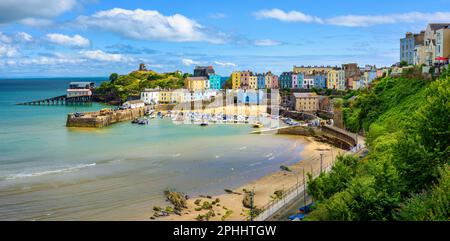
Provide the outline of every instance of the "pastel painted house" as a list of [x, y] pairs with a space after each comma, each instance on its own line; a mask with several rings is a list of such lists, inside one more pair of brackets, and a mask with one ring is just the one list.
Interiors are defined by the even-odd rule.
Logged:
[[235, 89], [239, 89], [241, 86], [241, 73], [238, 71], [234, 71], [233, 73], [232, 71], [231, 77], [232, 85], [232, 89], [237, 90]]
[[374, 70], [370, 70], [372, 71], [368, 71], [364, 72], [363, 77], [363, 81], [365, 86], [368, 86], [376, 77], [377, 79], [377, 72]]
[[237, 93], [237, 103], [244, 104], [257, 104], [262, 103], [264, 96], [264, 91], [262, 90], [238, 90]]
[[241, 88], [247, 89], [249, 88], [250, 78], [250, 76], [253, 74], [249, 71], [242, 71], [241, 74], [241, 80], [240, 78], [241, 84]]
[[214, 74], [209, 76], [209, 89], [218, 90], [222, 89], [222, 79], [220, 75], [218, 75]]
[[303, 83], [303, 89], [310, 89], [314, 87], [314, 76], [304, 76]]
[[272, 88], [274, 89], [278, 89], [279, 87], [279, 77], [277, 75], [273, 75], [272, 80]]
[[257, 88], [260, 89], [264, 89], [266, 88], [265, 79], [265, 75], [261, 73], [257, 73], [259, 74], [256, 74], [257, 80]]
[[323, 89], [327, 88], [327, 81], [326, 76], [325, 74], [321, 74], [319, 75], [315, 75], [314, 78], [314, 87], [317, 88]]
[[283, 72], [279, 77], [279, 85], [280, 89], [288, 89], [292, 88], [293, 76], [295, 76], [296, 75], [292, 73], [294, 72]]
[[292, 83], [291, 87], [294, 89], [301, 88], [304, 86], [302, 85], [304, 76], [303, 73], [299, 73], [295, 74], [295, 72], [292, 76]]
[[158, 104], [159, 100], [159, 98], [160, 88], [156, 88], [152, 89], [144, 89], [141, 93], [141, 98], [140, 98], [145, 104], [149, 105], [153, 105]]
[[249, 78], [249, 89], [257, 89], [257, 76], [253, 75], [252, 74]]

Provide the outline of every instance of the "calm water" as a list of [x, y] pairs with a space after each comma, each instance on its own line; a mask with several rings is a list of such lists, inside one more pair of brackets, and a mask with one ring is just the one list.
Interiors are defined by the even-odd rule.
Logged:
[[151, 120], [148, 126], [138, 126], [127, 123], [121, 123], [102, 129], [73, 129], [64, 127], [68, 112], [97, 110], [105, 107], [99, 104], [87, 106], [19, 106], [14, 104], [19, 102], [45, 98], [63, 94], [69, 82], [87, 80], [99, 83], [104, 79], [83, 78], [85, 79], [46, 79], [0, 80], [0, 220], [57, 220], [102, 219], [132, 219], [143, 211], [149, 211], [153, 205], [164, 205], [163, 189], [170, 188], [185, 192], [191, 195], [221, 193], [224, 188], [233, 188], [277, 170], [281, 163], [290, 164], [299, 161], [299, 153], [303, 148], [302, 140], [284, 136], [260, 135], [249, 134], [253, 129], [247, 125], [211, 125], [206, 128], [194, 125], [175, 125], [168, 119], [159, 119]]

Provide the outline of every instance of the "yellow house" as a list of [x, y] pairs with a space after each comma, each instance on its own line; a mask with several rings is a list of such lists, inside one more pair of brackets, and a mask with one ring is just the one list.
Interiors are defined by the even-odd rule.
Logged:
[[159, 94], [159, 103], [171, 103], [172, 101], [172, 91], [170, 90], [161, 90]]
[[183, 89], [175, 89], [177, 90], [173, 90], [171, 94], [171, 101], [174, 103], [183, 103], [185, 98], [186, 92], [188, 92], [187, 90]]
[[249, 77], [249, 88], [252, 89], [257, 89], [257, 76], [255, 76], [253, 75]]
[[302, 73], [305, 75], [314, 75], [318, 73], [321, 73], [326, 74], [334, 68], [330, 66], [295, 66], [294, 64], [293, 68], [293, 72], [296, 73]]
[[340, 86], [343, 85], [341, 86], [345, 85], [345, 71], [344, 71], [341, 69], [336, 68], [336, 69], [329, 70], [329, 71], [327, 74], [327, 88], [330, 89], [341, 89]]
[[233, 73], [232, 71], [231, 77], [232, 85], [232, 89], [239, 89], [241, 85], [241, 73], [238, 71], [234, 71]]
[[187, 77], [185, 81], [185, 88], [189, 90], [190, 91], [202, 91], [206, 90], [207, 85], [206, 85], [208, 80], [209, 81], [206, 77]]

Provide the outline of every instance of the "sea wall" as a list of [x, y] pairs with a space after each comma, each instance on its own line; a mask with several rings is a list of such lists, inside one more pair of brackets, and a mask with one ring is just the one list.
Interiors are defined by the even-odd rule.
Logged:
[[277, 134], [296, 135], [308, 136], [313, 137], [318, 141], [331, 144], [332, 145], [345, 150], [349, 150], [356, 145], [356, 139], [348, 134], [341, 132], [335, 128], [325, 126], [321, 127], [297, 126], [290, 126], [292, 127], [281, 128], [277, 130]]
[[146, 108], [142, 106], [141, 108], [129, 109], [126, 110], [104, 111], [91, 112], [83, 113], [84, 115], [77, 118], [74, 113], [68, 114], [66, 125], [68, 127], [77, 127], [100, 128], [105, 127], [110, 125], [116, 123], [124, 121], [129, 121], [144, 115]]

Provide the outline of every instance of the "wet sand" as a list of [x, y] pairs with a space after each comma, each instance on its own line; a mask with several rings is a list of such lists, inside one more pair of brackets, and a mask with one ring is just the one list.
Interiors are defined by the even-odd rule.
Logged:
[[[173, 220], [194, 221], [198, 215], [203, 215], [207, 213], [207, 210], [195, 211], [199, 206], [194, 204], [195, 200], [200, 199], [200, 204], [207, 200], [210, 203], [217, 198], [220, 200], [219, 205], [213, 207], [215, 216], [210, 218], [210, 221], [217, 221], [221, 220], [223, 215], [229, 210], [233, 212], [224, 220], [236, 221], [243, 220], [247, 220], [248, 216], [248, 209], [243, 206], [242, 202], [244, 195], [243, 189], [250, 190], [254, 190], [254, 204], [258, 207], [262, 207], [271, 201], [275, 190], [285, 190], [303, 181], [303, 169], [305, 173], [305, 180], [307, 180], [307, 172], [320, 170], [320, 153], [323, 153], [323, 168], [331, 164], [333, 159], [338, 155], [347, 152], [327, 144], [314, 141], [311, 137], [297, 137], [305, 140], [305, 147], [303, 151], [299, 153], [299, 159], [300, 161], [290, 166], [291, 172], [281, 170], [253, 181], [233, 190], [242, 195], [225, 193], [208, 198], [192, 197], [187, 201], [187, 209], [183, 210], [181, 217], [172, 213], [169, 217], [160, 217], [155, 220]], [[139, 219], [146, 220], [153, 216], [153, 212], [144, 212]], [[205, 196], [210, 195], [205, 192]], [[321, 149], [329, 149], [327, 150], [319, 150]]]

